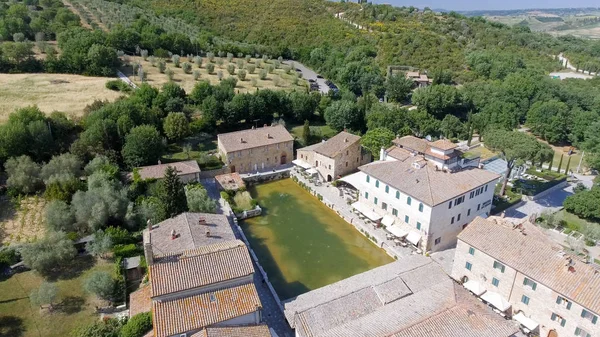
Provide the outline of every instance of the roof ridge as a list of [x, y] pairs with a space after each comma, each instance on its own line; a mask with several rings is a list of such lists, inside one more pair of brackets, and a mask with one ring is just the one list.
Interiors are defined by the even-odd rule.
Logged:
[[189, 223], [188, 218], [189, 212], [185, 212], [181, 214], [184, 216], [188, 230], [189, 230], [189, 234], [192, 239], [193, 245], [196, 246], [196, 243], [194, 239], [194, 235], [192, 235], [192, 229]]
[[275, 124], [277, 125], [269, 125], [261, 127], [252, 128], [248, 129], [234, 131], [223, 133], [218, 134], [217, 136], [232, 134], [243, 132], [246, 132], [260, 130], [275, 127], [283, 127], [283, 125], [279, 124]]

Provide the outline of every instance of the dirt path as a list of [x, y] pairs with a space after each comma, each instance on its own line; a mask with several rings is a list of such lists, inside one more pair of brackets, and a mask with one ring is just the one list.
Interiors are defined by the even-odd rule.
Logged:
[[[106, 32], [110, 31], [109, 30], [104, 23], [102, 23], [100, 19], [95, 15], [84, 5], [80, 3], [78, 4], [82, 7], [86, 14], [88, 14], [90, 19], [91, 20], [101, 29]], [[92, 29], [93, 29], [93, 27], [85, 22], [83, 14], [67, 0], [63, 0], [63, 3], [74, 13], [78, 15], [81, 19], [82, 24], [85, 28]]]

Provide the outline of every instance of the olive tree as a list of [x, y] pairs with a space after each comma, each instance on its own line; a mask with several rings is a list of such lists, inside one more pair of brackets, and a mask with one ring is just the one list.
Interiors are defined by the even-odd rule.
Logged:
[[233, 64], [228, 64], [227, 66], [227, 70], [230, 75], [234, 75], [235, 73], [235, 65]]
[[211, 63], [208, 63], [206, 66], [207, 71], [209, 74], [213, 74], [214, 73], [215, 65]]
[[39, 176], [40, 172], [40, 166], [29, 157], [24, 155], [16, 158], [12, 157], [7, 160], [5, 164], [5, 169], [8, 175], [7, 183], [8, 187], [20, 193], [28, 194], [37, 191], [41, 184], [41, 180]]
[[22, 245], [19, 249], [22, 258], [25, 265], [34, 270], [42, 274], [46, 274], [50, 272], [61, 268], [69, 264], [76, 255], [76, 251], [71, 240], [69, 240], [63, 232], [49, 232], [46, 237], [34, 242]]
[[75, 220], [75, 216], [67, 203], [61, 200], [53, 200], [47, 204], [44, 210], [44, 216], [46, 225], [48, 229], [55, 231], [74, 232], [78, 231]]
[[207, 191], [202, 185], [198, 184], [188, 185], [185, 188], [185, 193], [189, 210], [189, 211], [193, 212], [212, 213], [216, 213], [217, 207], [217, 202], [209, 196]]
[[178, 113], [170, 112], [164, 120], [163, 129], [167, 137], [171, 140], [179, 140], [190, 134], [190, 130], [189, 123], [185, 114], [180, 112]]
[[58, 293], [58, 288], [55, 283], [46, 282], [42, 282], [39, 288], [33, 290], [30, 294], [29, 298], [32, 303], [39, 306], [41, 309], [44, 305], [48, 305], [52, 310], [53, 304], [56, 301]]
[[246, 70], [242, 69], [239, 69], [237, 75], [238, 77], [241, 81], [245, 81], [247, 73], [246, 74]]
[[203, 67], [202, 66], [202, 62], [203, 63], [202, 57], [198, 56], [197, 56], [193, 58], [195, 65], [199, 68]]
[[46, 185], [54, 182], [59, 182], [71, 180], [79, 177], [83, 174], [82, 167], [83, 163], [76, 155], [69, 153], [65, 153], [57, 156], [53, 156], [51, 160], [47, 164], [42, 167], [40, 175]]
[[172, 63], [176, 66], [174, 67], [178, 67], [180, 66], [180, 62], [181, 58], [179, 55], [175, 54], [171, 56]]
[[101, 271], [96, 271], [84, 280], [84, 288], [87, 292], [91, 293], [104, 300], [112, 301], [114, 292], [115, 285], [115, 281], [111, 275], [107, 272]]

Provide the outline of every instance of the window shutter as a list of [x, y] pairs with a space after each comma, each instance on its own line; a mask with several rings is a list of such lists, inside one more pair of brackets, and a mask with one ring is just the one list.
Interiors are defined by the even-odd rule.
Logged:
[[594, 316], [592, 320], [592, 323], [595, 324], [597, 323], [598, 317], [596, 316]]
[[577, 327], [575, 331], [575, 335], [578, 336], [580, 335], [581, 331], [581, 329]]
[[524, 278], [523, 285], [527, 285], [527, 283], [528, 279], [526, 278]]
[[584, 309], [583, 309], [581, 315], [582, 318], [583, 316], [583, 319], [586, 315], [587, 311]]
[[567, 320], [563, 319], [562, 318], [560, 326], [561, 325], [563, 328], [565, 326], [566, 322], [566, 321]]
[[536, 290], [537, 285], [538, 284], [534, 282], [532, 285], [532, 289], [535, 290]]
[[562, 301], [560, 296], [558, 296], [556, 302], [556, 304], [561, 304]]
[[555, 321], [556, 319], [556, 314], [554, 313], [552, 313], [551, 318], [552, 321]]
[[570, 310], [571, 308], [571, 304], [573, 303], [569, 302], [568, 302], [567, 306], [567, 310]]
[[505, 270], [505, 266], [503, 264], [501, 267], [501, 271], [503, 274]]

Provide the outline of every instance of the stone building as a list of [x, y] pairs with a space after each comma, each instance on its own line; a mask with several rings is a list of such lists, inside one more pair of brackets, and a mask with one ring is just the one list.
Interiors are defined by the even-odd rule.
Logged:
[[218, 148], [219, 154], [222, 160], [229, 168], [230, 172], [249, 173], [274, 169], [286, 164], [292, 163], [293, 157], [293, 138], [283, 125], [274, 125], [240, 131], [221, 134], [218, 135]]
[[190, 161], [185, 161], [161, 164], [160, 160], [157, 165], [146, 166], [135, 168], [133, 172], [131, 173], [130, 178], [134, 178], [134, 175], [138, 174], [140, 179], [159, 179], [163, 178], [167, 167], [171, 167], [175, 169], [177, 175], [183, 183], [198, 182], [200, 173], [201, 171], [198, 164], [195, 160], [188, 160]]
[[329, 139], [317, 144], [311, 145], [297, 150], [297, 159], [315, 168], [321, 176], [323, 180], [330, 181], [337, 179], [343, 176], [356, 171], [358, 167], [371, 161], [371, 156], [360, 144], [360, 137], [344, 131]]
[[549, 336], [577, 336], [588, 337], [600, 335], [600, 270], [564, 252], [562, 247], [553, 241], [537, 227], [528, 221], [514, 223], [498, 217], [485, 219], [477, 217], [459, 236], [451, 276], [484, 300], [496, 298], [498, 302], [506, 302], [505, 314], [512, 317], [521, 323], [525, 331], [544, 337]]
[[380, 160], [359, 167], [359, 172], [341, 179], [359, 190], [359, 201], [352, 205], [371, 220], [395, 229], [396, 236], [405, 236], [407, 241], [419, 248], [424, 252], [448, 249], [456, 244], [456, 237], [475, 216], [488, 216], [491, 209], [493, 194], [499, 175], [474, 167], [463, 167], [456, 145], [446, 140], [433, 142], [410, 136], [394, 140], [394, 145], [386, 150], [382, 149]]

